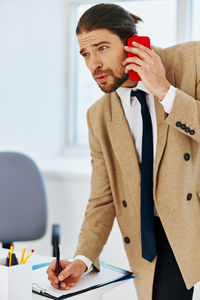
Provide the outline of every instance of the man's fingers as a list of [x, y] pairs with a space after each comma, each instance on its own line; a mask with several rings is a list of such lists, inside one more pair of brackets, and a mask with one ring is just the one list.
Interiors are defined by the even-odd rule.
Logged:
[[152, 50], [145, 46], [141, 44], [134, 41], [133, 44], [132, 42], [133, 47], [143, 50], [149, 54], [151, 57], [153, 53], [152, 54]]
[[137, 55], [141, 58], [144, 59], [148, 59], [148, 58], [153, 56], [156, 54], [154, 53], [148, 48], [141, 45], [139, 45], [143, 47], [144, 48], [139, 47], [135, 47], [135, 45], [132, 47], [124, 46], [124, 50], [133, 54]]
[[58, 283], [53, 282], [55, 281], [50, 281], [51, 285], [56, 288], [58, 289]]
[[56, 260], [54, 260], [49, 266], [47, 270], [48, 279], [52, 282], [52, 281], [56, 283], [58, 283], [58, 279], [56, 275], [55, 276], [56, 266]]
[[148, 60], [150, 57], [150, 55], [146, 52], [140, 49], [133, 47], [129, 47], [127, 48], [129, 49], [125, 48], [126, 51], [136, 55], [143, 60]]
[[138, 73], [139, 73], [139, 72], [141, 69], [141, 67], [136, 64], [128, 64], [125, 69], [124, 72], [127, 73], [129, 72], [127, 71], [134, 71]]
[[[74, 284], [71, 283], [67, 284], [65, 282], [61, 282], [61, 286], [60, 286], [62, 290], [65, 290], [71, 288]], [[51, 285], [57, 289], [58, 289], [58, 282], [56, 285], [56, 283], [51, 281]]]
[[50, 276], [48, 276], [49, 281], [54, 282], [56, 284], [58, 284], [59, 281], [58, 278], [54, 275]]
[[[63, 289], [67, 290], [74, 286], [76, 284], [72, 282], [70, 282], [64, 283], [62, 281], [61, 286]], [[63, 283], [63, 287], [62, 284]]]
[[141, 66], [145, 63], [142, 62], [144, 61], [137, 57], [130, 57], [126, 59], [125, 59], [122, 64], [125, 66], [126, 65], [132, 63], [134, 63], [140, 66]]
[[62, 272], [61, 271], [58, 277], [59, 280], [62, 281], [65, 279], [66, 279], [71, 275], [73, 271], [72, 270], [72, 264], [70, 264], [66, 267], [65, 268]]

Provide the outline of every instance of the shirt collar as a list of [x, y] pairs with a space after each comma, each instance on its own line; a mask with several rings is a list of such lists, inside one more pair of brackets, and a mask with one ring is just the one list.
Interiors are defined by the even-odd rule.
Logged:
[[152, 94], [149, 91], [144, 85], [142, 81], [138, 81], [138, 82], [137, 86], [136, 86], [132, 88], [123, 87], [119, 87], [116, 91], [121, 100], [122, 101], [129, 105], [130, 107], [131, 105], [131, 99], [130, 94], [132, 89], [133, 91], [140, 90], [141, 90], [148, 94]]

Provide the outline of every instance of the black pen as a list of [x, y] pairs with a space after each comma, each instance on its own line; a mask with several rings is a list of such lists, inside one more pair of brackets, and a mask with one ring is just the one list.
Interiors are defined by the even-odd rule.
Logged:
[[[60, 252], [57, 240], [55, 243], [55, 252], [56, 256], [57, 270], [57, 275], [59, 275], [60, 271]], [[61, 287], [61, 283], [59, 280], [58, 285], [59, 290]]]

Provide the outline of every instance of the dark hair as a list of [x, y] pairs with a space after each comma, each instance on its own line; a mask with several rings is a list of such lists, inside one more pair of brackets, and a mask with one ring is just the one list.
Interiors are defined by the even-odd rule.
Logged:
[[100, 29], [106, 29], [119, 36], [124, 43], [126, 43], [127, 38], [137, 33], [136, 28], [136, 24], [140, 21], [142, 21], [142, 19], [135, 15], [129, 12], [120, 6], [115, 4], [101, 3], [103, 4], [98, 4], [90, 8], [83, 14], [79, 20], [76, 30], [77, 35], [83, 32], [89, 32], [93, 30]]

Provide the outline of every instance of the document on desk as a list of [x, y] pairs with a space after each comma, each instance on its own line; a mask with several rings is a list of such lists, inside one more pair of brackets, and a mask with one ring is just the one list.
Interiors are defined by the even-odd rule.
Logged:
[[74, 287], [70, 288], [70, 290], [60, 290], [52, 287], [47, 277], [47, 272], [46, 274], [47, 267], [40, 268], [34, 271], [33, 272], [32, 290], [37, 293], [53, 299], [64, 299], [82, 293], [86, 292], [92, 289], [98, 288], [105, 285], [121, 280], [129, 279], [134, 278], [131, 272], [118, 268], [112, 266], [101, 261], [101, 271], [99, 272], [93, 271], [86, 275], [82, 275], [82, 276], [79, 280]]

